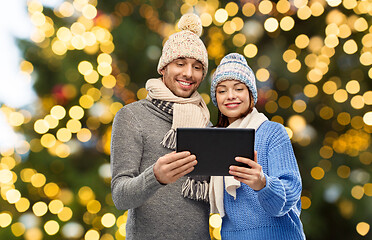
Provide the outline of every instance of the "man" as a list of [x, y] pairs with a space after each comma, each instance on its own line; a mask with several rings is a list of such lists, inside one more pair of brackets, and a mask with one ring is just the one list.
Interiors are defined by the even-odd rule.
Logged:
[[197, 162], [196, 157], [188, 152], [174, 152], [175, 147], [176, 131], [177, 127], [204, 127], [209, 124], [209, 113], [205, 103], [201, 97], [196, 91], [206, 74], [208, 67], [208, 60], [206, 48], [199, 37], [201, 33], [201, 21], [195, 14], [187, 14], [182, 17], [179, 23], [180, 32], [171, 35], [164, 46], [158, 66], [158, 71], [163, 77], [159, 79], [149, 79], [145, 85], [148, 92], [147, 98], [124, 106], [116, 115], [113, 124], [111, 148], [112, 190], [112, 195], [116, 208], [124, 210], [129, 209], [126, 230], [126, 239], [210, 239], [208, 222], [209, 214], [208, 206], [205, 202], [208, 198], [208, 184], [204, 181], [197, 181], [184, 176], [192, 171]]

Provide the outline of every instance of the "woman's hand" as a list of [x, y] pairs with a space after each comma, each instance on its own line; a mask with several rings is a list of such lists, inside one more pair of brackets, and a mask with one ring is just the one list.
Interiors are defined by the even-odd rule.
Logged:
[[255, 151], [254, 156], [254, 162], [250, 159], [242, 157], [236, 157], [235, 160], [242, 163], [249, 165], [251, 168], [242, 167], [236, 166], [230, 166], [230, 168], [229, 173], [234, 176], [235, 179], [243, 183], [244, 183], [253, 189], [257, 191], [260, 190], [266, 186], [266, 179], [263, 173], [262, 168], [257, 162], [257, 151]]

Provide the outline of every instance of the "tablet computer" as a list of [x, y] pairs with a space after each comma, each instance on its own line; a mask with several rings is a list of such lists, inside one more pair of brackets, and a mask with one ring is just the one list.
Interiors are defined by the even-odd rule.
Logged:
[[195, 168], [189, 175], [227, 176], [229, 176], [229, 166], [234, 165], [248, 167], [248, 165], [235, 161], [235, 157], [239, 156], [254, 159], [254, 145], [255, 129], [237, 128], [177, 128], [177, 143], [176, 152], [189, 151], [196, 156], [198, 163]]

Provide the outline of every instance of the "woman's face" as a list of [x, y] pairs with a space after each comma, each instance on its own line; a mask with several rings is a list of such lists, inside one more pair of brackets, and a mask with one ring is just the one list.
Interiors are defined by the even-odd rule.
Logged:
[[216, 98], [218, 107], [221, 113], [228, 118], [230, 124], [239, 118], [243, 115], [247, 113], [250, 105], [250, 99], [248, 87], [243, 83], [239, 81], [235, 80], [226, 80], [221, 82], [217, 85], [216, 92]]

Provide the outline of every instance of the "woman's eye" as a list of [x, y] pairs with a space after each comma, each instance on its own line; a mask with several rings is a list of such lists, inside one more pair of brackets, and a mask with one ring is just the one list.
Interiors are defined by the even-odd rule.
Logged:
[[226, 92], [225, 90], [220, 90], [216, 92], [220, 93], [219, 94]]
[[202, 68], [199, 66], [195, 66], [193, 67], [197, 70], [201, 70]]
[[242, 88], [239, 88], [235, 90], [239, 91], [242, 91], [244, 89]]

